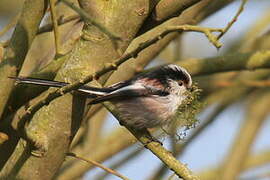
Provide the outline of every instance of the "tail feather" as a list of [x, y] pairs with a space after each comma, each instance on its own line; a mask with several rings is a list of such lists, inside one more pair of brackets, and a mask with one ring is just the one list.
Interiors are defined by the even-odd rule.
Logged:
[[[26, 84], [40, 85], [42, 86], [53, 87], [60, 88], [69, 84], [69, 83], [62, 82], [49, 80], [39, 79], [35, 78], [17, 77], [10, 77], [8, 78], [15, 79], [17, 83]], [[96, 95], [102, 95], [106, 94], [108, 90], [107, 91], [106, 87], [104, 91], [102, 88], [91, 87], [89, 86], [83, 86], [76, 90], [82, 92], [89, 94]]]
[[68, 85], [68, 83], [60, 82], [56, 81], [46, 80], [34, 78], [18, 77], [10, 77], [8, 78], [15, 79], [17, 83], [26, 84], [31, 84], [45, 86], [54, 87], [58, 87], [60, 88], [64, 86]]

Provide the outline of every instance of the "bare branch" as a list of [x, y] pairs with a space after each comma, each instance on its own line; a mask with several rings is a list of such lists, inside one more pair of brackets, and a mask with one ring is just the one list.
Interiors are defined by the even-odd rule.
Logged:
[[190, 74], [198, 76], [199, 75], [205, 75], [220, 72], [234, 71], [245, 70], [252, 70], [264, 68], [270, 68], [270, 51], [254, 51], [256, 52], [242, 53], [232, 53], [227, 55], [214, 57], [210, 58], [200, 59], [191, 59], [183, 61], [178, 62], [177, 64], [184, 67], [188, 70]]
[[[139, 131], [131, 128], [127, 126], [125, 126], [144, 146], [144, 147], [148, 149], [173, 171], [177, 174], [179, 178], [182, 178], [186, 180], [198, 180], [199, 178], [192, 173], [187, 167], [186, 165], [180, 162], [173, 156], [171, 152], [167, 151], [159, 142], [154, 141], [150, 134], [147, 130], [141, 130]], [[118, 112], [112, 104], [108, 102], [104, 103], [103, 103], [108, 110], [121, 122], [124, 122], [124, 120], [121, 120], [121, 118]]]
[[[135, 149], [135, 150], [131, 152], [123, 158], [112, 165], [111, 166], [112, 169], [116, 169], [122, 166], [126, 163], [127, 163], [131, 160], [137, 157], [144, 149], [145, 148], [140, 147], [142, 148]], [[99, 180], [103, 180], [110, 174], [105, 172], [103, 173], [95, 179]]]
[[54, 36], [55, 43], [56, 55], [57, 56], [61, 54], [60, 45], [60, 37], [58, 25], [57, 18], [56, 10], [55, 6], [56, 0], [49, 0], [50, 4], [50, 9], [52, 21], [53, 22]]
[[[64, 18], [62, 17], [58, 18], [58, 22], [57, 20], [58, 25], [62, 25], [66, 23], [70, 22], [74, 20], [80, 20], [80, 16], [76, 15], [71, 15], [73, 16], [64, 17]], [[53, 24], [47, 24], [43, 26], [38, 30], [37, 34], [39, 34], [52, 31], [53, 29]]]
[[93, 160], [87, 159], [79, 156], [73, 153], [68, 153], [65, 155], [73, 157], [86, 162], [94, 165], [104, 170], [109, 173], [114, 175], [124, 180], [129, 180], [128, 178], [122, 175], [116, 171], [112, 169], [108, 168], [97, 162]]
[[157, 21], [161, 21], [170, 17], [175, 14], [179, 15], [183, 11], [188, 8], [202, 0], [166, 0], [161, 0], [156, 6], [154, 10], [154, 19]]
[[217, 38], [218, 39], [220, 39], [231, 27], [237, 20], [240, 15], [244, 9], [245, 3], [246, 5], [247, 0], [242, 0], [242, 2], [236, 14], [233, 18], [227, 25], [224, 29], [224, 31], [219, 34]]

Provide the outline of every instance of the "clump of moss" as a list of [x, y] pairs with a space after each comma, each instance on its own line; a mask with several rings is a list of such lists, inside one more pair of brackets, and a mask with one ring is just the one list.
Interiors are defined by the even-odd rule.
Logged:
[[186, 135], [186, 131], [190, 129], [195, 127], [198, 121], [196, 118], [197, 114], [199, 113], [202, 108], [202, 104], [199, 100], [202, 90], [198, 88], [197, 84], [193, 84], [191, 90], [186, 92], [186, 98], [178, 108], [176, 113], [177, 113], [175, 117], [171, 122], [169, 125], [169, 129], [175, 129], [181, 128], [180, 134], [176, 134], [178, 135], [176, 136], [183, 137]]
[[194, 83], [191, 89], [191, 90], [186, 92], [186, 98], [178, 108], [177, 110], [177, 114], [175, 120], [177, 124], [183, 127], [184, 126], [188, 128], [190, 128], [194, 127], [197, 121], [196, 117], [198, 112], [200, 111], [202, 107], [202, 103], [199, 100], [200, 95], [202, 91], [202, 90], [198, 88], [197, 84]]

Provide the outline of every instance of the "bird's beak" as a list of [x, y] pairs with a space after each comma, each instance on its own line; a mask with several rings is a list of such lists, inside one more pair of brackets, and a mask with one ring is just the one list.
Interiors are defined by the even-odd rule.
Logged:
[[186, 86], [187, 90], [191, 90], [192, 88], [192, 84], [190, 83], [191, 84], [186, 84]]
[[186, 88], [188, 91], [192, 91], [193, 89], [193, 88], [192, 84], [188, 84], [187, 83]]

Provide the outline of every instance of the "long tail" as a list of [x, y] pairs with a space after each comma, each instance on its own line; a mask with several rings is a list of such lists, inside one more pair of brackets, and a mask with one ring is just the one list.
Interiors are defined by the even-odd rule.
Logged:
[[[40, 86], [55, 87], [60, 88], [69, 84], [69, 83], [62, 82], [49, 80], [39, 79], [35, 78], [17, 77], [10, 77], [8, 78], [15, 79], [17, 83], [25, 84], [42, 85]], [[110, 92], [109, 88], [99, 88], [87, 86], [83, 86], [76, 90], [82, 92], [89, 94], [96, 95], [104, 95]]]

